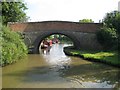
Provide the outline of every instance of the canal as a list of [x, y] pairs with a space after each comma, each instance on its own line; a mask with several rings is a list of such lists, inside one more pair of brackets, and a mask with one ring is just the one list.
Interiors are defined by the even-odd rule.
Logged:
[[63, 47], [68, 46], [65, 44], [54, 44], [51, 49], [49, 53], [44, 51], [44, 53], [40, 54], [29, 54], [28, 57], [23, 60], [21, 60], [16, 63], [7, 66], [2, 68], [2, 87], [5, 88], [111, 88], [118, 87], [120, 84], [120, 80], [118, 76], [120, 73], [120, 72], [117, 68], [107, 65], [102, 64], [100, 63], [90, 62], [77, 57], [74, 57], [66, 56], [63, 51]]

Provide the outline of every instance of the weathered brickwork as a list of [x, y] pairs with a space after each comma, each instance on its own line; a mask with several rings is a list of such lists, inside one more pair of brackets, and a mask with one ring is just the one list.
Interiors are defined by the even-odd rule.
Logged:
[[74, 31], [89, 32], [97, 32], [95, 31], [99, 30], [99, 28], [103, 25], [99, 23], [85, 23], [71, 22], [56, 21], [47, 21], [45, 22], [33, 22], [21, 23], [17, 23], [9, 24], [9, 26], [13, 29], [11, 30], [18, 31], [38, 31], [43, 30], [41, 31], [46, 30], [44, 31], [53, 30], [65, 30]]

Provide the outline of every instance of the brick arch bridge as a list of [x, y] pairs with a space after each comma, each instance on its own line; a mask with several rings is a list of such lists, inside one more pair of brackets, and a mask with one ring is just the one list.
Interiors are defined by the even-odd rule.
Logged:
[[67, 36], [72, 39], [73, 43], [74, 41], [74, 45], [76, 48], [83, 49], [87, 49], [85, 50], [92, 49], [90, 50], [102, 49], [101, 45], [98, 42], [96, 36], [96, 32], [99, 31], [102, 26], [102, 24], [100, 23], [82, 23], [76, 22], [60, 21], [44, 21], [42, 22], [34, 22], [18, 23], [10, 23], [8, 24], [9, 26], [13, 31], [20, 32], [25, 35], [25, 40], [24, 40], [27, 46], [32, 46], [32, 53], [39, 53], [39, 46], [42, 40], [46, 37], [53, 34], [62, 34]]

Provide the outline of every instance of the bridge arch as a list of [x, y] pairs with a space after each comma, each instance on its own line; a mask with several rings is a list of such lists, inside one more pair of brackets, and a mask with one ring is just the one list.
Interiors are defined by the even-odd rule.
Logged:
[[100, 30], [100, 28], [104, 25], [101, 23], [81, 23], [77, 22], [61, 21], [45, 21], [41, 22], [33, 22], [17, 23], [9, 23], [8, 27], [9, 26], [13, 31], [19, 32], [17, 31], [24, 33], [27, 38], [28, 36], [29, 40], [28, 39], [24, 40], [27, 46], [33, 46], [32, 50], [31, 48], [32, 53], [38, 53], [38, 47], [42, 39], [50, 35], [55, 34], [62, 34], [67, 36], [73, 40], [75, 48], [79, 48], [89, 50], [96, 50], [100, 49], [101, 51], [102, 47], [98, 41], [97, 40], [96, 36], [96, 32]]
[[[71, 39], [72, 43], [73, 41], [73, 46], [76, 47], [78, 47], [79, 43], [79, 40], [74, 36], [75, 35], [68, 32], [62, 32], [58, 31], [60, 32], [56, 31], [58, 32], [54, 31], [55, 32], [51, 31], [53, 32], [45, 32], [41, 35], [38, 36], [34, 42], [33, 47], [34, 45], [33, 53], [34, 53], [38, 54], [39, 52], [39, 47], [43, 39], [45, 39], [45, 38], [50, 36], [56, 34], [64, 35]], [[80, 47], [80, 46], [79, 45], [79, 47]]]

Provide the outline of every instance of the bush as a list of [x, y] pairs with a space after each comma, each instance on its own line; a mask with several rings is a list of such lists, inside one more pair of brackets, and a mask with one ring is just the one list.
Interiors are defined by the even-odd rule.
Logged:
[[12, 31], [7, 27], [4, 27], [3, 25], [1, 33], [2, 35], [1, 41], [2, 51], [1, 61], [0, 62], [2, 66], [13, 63], [14, 62], [15, 62], [20, 59], [27, 55], [28, 51], [27, 52], [27, 48], [24, 43], [22, 39], [21, 40], [21, 36], [17, 33]]
[[118, 36], [116, 32], [116, 29], [112, 28], [105, 27], [101, 28], [102, 29], [98, 32], [97, 33], [97, 38], [98, 40], [104, 48], [105, 50], [108, 49], [106, 50], [111, 49], [119, 49], [117, 48], [118, 46]]
[[120, 34], [120, 12], [118, 11], [113, 11], [111, 12], [106, 14], [106, 15], [103, 22], [104, 22], [107, 27], [111, 28], [115, 28], [118, 34]]
[[[111, 32], [112, 34], [111, 34], [112, 36], [110, 36], [110, 33], [109, 36], [111, 37], [109, 38], [110, 42], [115, 42], [115, 44], [117, 44], [117, 45], [114, 45], [118, 51], [120, 52], [120, 12], [119, 11], [113, 11], [106, 14], [105, 18], [103, 19], [103, 22], [105, 27], [111, 28], [112, 31]], [[116, 35], [115, 35], [117, 33], [117, 43], [116, 43], [116, 39], [115, 38], [116, 38]], [[109, 44], [108, 42], [108, 40], [105, 42]], [[112, 43], [112, 45], [111, 46], [113, 46], [114, 43]], [[115, 41], [113, 41], [115, 39]], [[115, 29], [117, 29], [115, 30]], [[114, 32], [112, 33], [112, 32]], [[117, 32], [115, 33], [115, 32]], [[114, 33], [114, 35], [113, 34]], [[113, 38], [111, 39], [111, 38]], [[114, 29], [113, 29], [114, 28]], [[106, 36], [105, 36], [106, 37]], [[114, 36], [115, 36], [115, 37]], [[110, 44], [111, 44], [111, 43]]]

